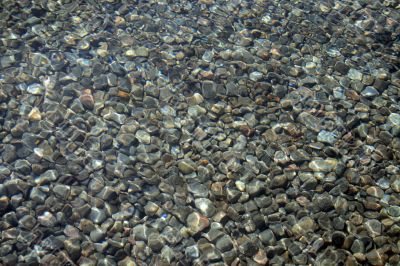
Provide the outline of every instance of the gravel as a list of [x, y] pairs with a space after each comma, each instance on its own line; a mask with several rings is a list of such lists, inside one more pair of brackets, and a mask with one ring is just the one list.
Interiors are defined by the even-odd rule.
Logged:
[[0, 265], [393, 265], [400, 264], [400, 169], [400, 104], [399, 37], [400, 25], [399, 4], [395, 1], [218, 1], [214, 0], [172, 1], [47, 1], [2, 1], [0, 5], [0, 209]]

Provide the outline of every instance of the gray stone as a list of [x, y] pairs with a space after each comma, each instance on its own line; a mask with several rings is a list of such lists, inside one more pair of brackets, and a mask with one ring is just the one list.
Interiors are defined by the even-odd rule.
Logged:
[[90, 212], [89, 217], [90, 220], [97, 224], [99, 224], [103, 222], [107, 218], [104, 210], [99, 208], [93, 207]]
[[348, 73], [347, 75], [350, 79], [354, 80], [361, 81], [363, 77], [363, 74], [359, 71], [355, 69], [351, 68]]
[[202, 94], [204, 98], [209, 99], [213, 99], [217, 96], [216, 87], [217, 87], [215, 83], [211, 81], [204, 81], [202, 84]]
[[271, 229], [266, 229], [268, 230], [265, 230], [259, 234], [259, 237], [263, 244], [267, 246], [274, 246], [276, 243], [276, 239], [274, 234]]
[[106, 236], [106, 232], [98, 226], [96, 226], [90, 233], [90, 239], [94, 242], [99, 242], [105, 238]]
[[17, 155], [16, 154], [16, 150], [15, 146], [8, 144], [4, 146], [4, 151], [3, 149], [2, 157], [4, 162], [9, 163], [16, 159]]
[[367, 97], [374, 97], [379, 95], [379, 93], [375, 88], [371, 86], [367, 86], [361, 93], [362, 96]]
[[381, 235], [382, 233], [382, 226], [381, 222], [375, 219], [369, 219], [371, 220], [367, 220], [364, 224], [364, 226], [368, 232], [371, 237], [375, 237]]
[[336, 71], [342, 74], [342, 75], [346, 75], [348, 72], [350, 68], [344, 63], [339, 61], [339, 62], [336, 63], [334, 67]]
[[202, 214], [208, 217], [212, 217], [215, 213], [216, 211], [216, 209], [212, 201], [206, 198], [197, 198], [199, 199], [195, 199], [195, 204], [196, 208], [200, 210]]
[[287, 175], [278, 175], [273, 177], [270, 183], [270, 188], [275, 188], [286, 187], [288, 180], [286, 176]]
[[218, 238], [218, 240], [216, 242], [216, 247], [222, 252], [226, 252], [232, 250], [233, 246], [233, 242], [231, 238], [227, 235], [223, 235], [222, 237]]
[[138, 130], [135, 135], [135, 136], [138, 140], [141, 143], [146, 144], [150, 144], [151, 140], [151, 138], [150, 134], [143, 130]]
[[318, 135], [317, 138], [318, 141], [320, 142], [327, 143], [332, 145], [336, 142], [337, 138], [337, 134], [333, 133], [335, 132], [324, 131], [326, 130], [321, 130]]
[[178, 164], [179, 170], [184, 174], [190, 174], [196, 171], [196, 165], [192, 160], [188, 159], [183, 159], [178, 162]]
[[396, 126], [400, 126], [400, 114], [395, 113], [391, 113], [388, 117], [388, 122], [392, 123], [391, 124]]

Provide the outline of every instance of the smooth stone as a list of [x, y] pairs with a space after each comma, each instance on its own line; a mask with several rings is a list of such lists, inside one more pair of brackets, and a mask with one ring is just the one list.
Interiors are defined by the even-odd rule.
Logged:
[[270, 188], [275, 188], [286, 187], [288, 181], [288, 177], [287, 179], [286, 175], [278, 175], [273, 177], [270, 183]]
[[383, 252], [379, 250], [375, 249], [372, 250], [366, 254], [366, 257], [369, 262], [372, 265], [377, 266], [381, 265], [385, 265], [386, 259], [387, 261], [387, 256], [386, 254], [382, 254]]
[[381, 222], [375, 219], [371, 219], [364, 222], [364, 226], [367, 230], [369, 234], [371, 237], [375, 237], [381, 235], [382, 233], [382, 226]]
[[149, 237], [149, 235], [153, 233], [157, 233], [155, 229], [151, 228], [146, 225], [142, 224], [140, 224], [133, 227], [132, 232], [136, 240], [145, 241], [147, 241]]
[[151, 138], [150, 134], [143, 130], [138, 130], [135, 134], [135, 136], [138, 140], [140, 143], [146, 144], [150, 144], [151, 140]]
[[36, 83], [29, 85], [26, 90], [29, 93], [35, 95], [42, 95], [44, 93], [45, 89], [45, 87], [43, 85]]
[[217, 96], [216, 85], [213, 81], [204, 81], [202, 84], [202, 94], [204, 98], [209, 99], [213, 99]]
[[38, 222], [42, 225], [46, 227], [53, 227], [56, 223], [57, 222], [56, 217], [52, 214], [49, 212], [47, 211], [42, 214], [43, 215], [38, 216]]
[[366, 191], [367, 193], [368, 194], [374, 197], [379, 198], [383, 198], [384, 194], [384, 191], [380, 188], [376, 186], [371, 186], [373, 187], [368, 187]]
[[30, 193], [30, 199], [37, 204], [39, 204], [44, 203], [46, 198], [48, 195], [42, 191], [39, 187], [33, 187]]
[[263, 75], [261, 72], [255, 71], [256, 72], [251, 72], [249, 76], [249, 79], [256, 82], [256, 81], [260, 81], [258, 80], [262, 79]]
[[94, 223], [99, 224], [106, 220], [106, 218], [107, 218], [104, 210], [94, 207], [92, 207], [89, 215], [89, 219], [94, 222]]
[[314, 160], [309, 163], [309, 167], [315, 172], [329, 172], [333, 171], [336, 167], [338, 163], [337, 159], [329, 158], [327, 159], [320, 159]]
[[4, 147], [3, 151], [2, 156], [4, 162], [9, 163], [15, 160], [17, 156], [16, 149], [16, 147], [12, 145], [8, 144], [7, 143]]
[[185, 248], [185, 256], [187, 256], [189, 258], [198, 258], [200, 256], [200, 252], [197, 245], [192, 245], [194, 246], [189, 246]]
[[263, 244], [267, 246], [274, 246], [276, 243], [276, 238], [274, 234], [271, 229], [267, 229], [265, 230], [259, 234], [259, 237]]
[[19, 160], [15, 162], [15, 169], [21, 173], [26, 175], [30, 173], [31, 171], [31, 167], [30, 163], [26, 160]]
[[202, 214], [208, 217], [212, 217], [215, 214], [216, 210], [216, 209], [212, 201], [206, 198], [198, 198], [196, 199], [195, 200], [195, 204], [196, 208], [200, 210]]
[[400, 206], [391, 206], [387, 208], [387, 214], [392, 217], [395, 218], [399, 219], [400, 217]]
[[106, 237], [106, 233], [101, 227], [97, 226], [90, 232], [90, 238], [94, 243], [99, 242], [105, 238]]
[[164, 242], [163, 237], [162, 239], [158, 233], [153, 233], [149, 235], [147, 242], [149, 247], [155, 252], [159, 252], [163, 248], [165, 243]]
[[178, 167], [180, 171], [184, 174], [190, 174], [196, 171], [196, 165], [192, 160], [188, 159], [183, 159], [178, 162]]
[[313, 232], [316, 227], [316, 225], [313, 219], [309, 217], [302, 217], [292, 228], [292, 232], [296, 235], [302, 235], [307, 232]]
[[350, 68], [344, 63], [339, 61], [339, 62], [336, 63], [334, 67], [335, 70], [343, 75], [346, 75], [348, 72]]
[[57, 171], [55, 170], [47, 170], [47, 171], [40, 175], [40, 177], [35, 179], [35, 183], [38, 184], [49, 183], [57, 180], [59, 175]]
[[127, 50], [125, 54], [126, 56], [131, 57], [148, 57], [149, 55], [149, 49], [145, 47], [137, 47], [139, 48]]
[[40, 110], [37, 107], [33, 107], [29, 114], [28, 115], [28, 119], [31, 121], [39, 121], [43, 118], [42, 117]]
[[395, 113], [391, 113], [388, 117], [388, 121], [393, 125], [400, 126], [400, 114]]
[[126, 257], [118, 262], [118, 266], [137, 266], [137, 265], [134, 259], [128, 256], [126, 256]]
[[374, 97], [379, 95], [379, 93], [375, 88], [371, 86], [367, 86], [361, 93], [362, 96], [367, 97]]
[[317, 139], [319, 142], [326, 143], [333, 145], [336, 142], [337, 136], [338, 135], [333, 132], [331, 132], [323, 130], [321, 131], [320, 131], [317, 137]]
[[227, 235], [223, 235], [223, 236], [217, 239], [215, 246], [222, 252], [226, 252], [232, 250], [233, 246], [233, 242], [231, 238]]
[[29, 215], [25, 215], [18, 221], [19, 225], [24, 228], [30, 230], [35, 226], [37, 221], [36, 220], [33, 216]]
[[354, 253], [364, 253], [365, 251], [365, 245], [363, 241], [359, 239], [356, 239], [352, 244], [350, 250]]
[[359, 71], [355, 69], [351, 68], [348, 72], [347, 75], [350, 79], [355, 80], [361, 81], [363, 77], [363, 74]]
[[[116, 140], [124, 146], [128, 147], [131, 146], [136, 139], [136, 136], [133, 134], [127, 133], [117, 134]], [[112, 139], [110, 140], [105, 140], [110, 142], [104, 144], [107, 144], [104, 146], [109, 147], [110, 147], [112, 143]]]
[[186, 220], [186, 222], [191, 234], [194, 235], [202, 231], [208, 227], [210, 223], [207, 217], [201, 215], [201, 214], [194, 212], [190, 214], [189, 214]]
[[64, 246], [68, 254], [71, 258], [73, 260], [78, 260], [81, 255], [81, 244], [79, 240], [77, 239], [66, 239], [64, 242]]

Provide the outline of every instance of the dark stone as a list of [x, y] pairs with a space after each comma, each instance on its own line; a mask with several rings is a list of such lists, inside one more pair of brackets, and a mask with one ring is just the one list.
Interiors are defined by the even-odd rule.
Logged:
[[336, 63], [334, 67], [335, 70], [343, 75], [346, 75], [348, 72], [350, 68], [349, 66], [348, 66], [344, 63], [339, 61], [339, 62]]

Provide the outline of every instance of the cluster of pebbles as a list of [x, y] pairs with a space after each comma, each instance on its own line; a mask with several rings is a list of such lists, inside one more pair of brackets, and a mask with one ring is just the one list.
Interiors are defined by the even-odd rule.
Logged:
[[0, 260], [3, 265], [297, 265], [399, 265], [400, 261], [400, 24], [399, 3], [395, 1], [341, 0], [312, 1], [262, 0], [122, 1], [70, 0], [2, 0], [0, 6]]

